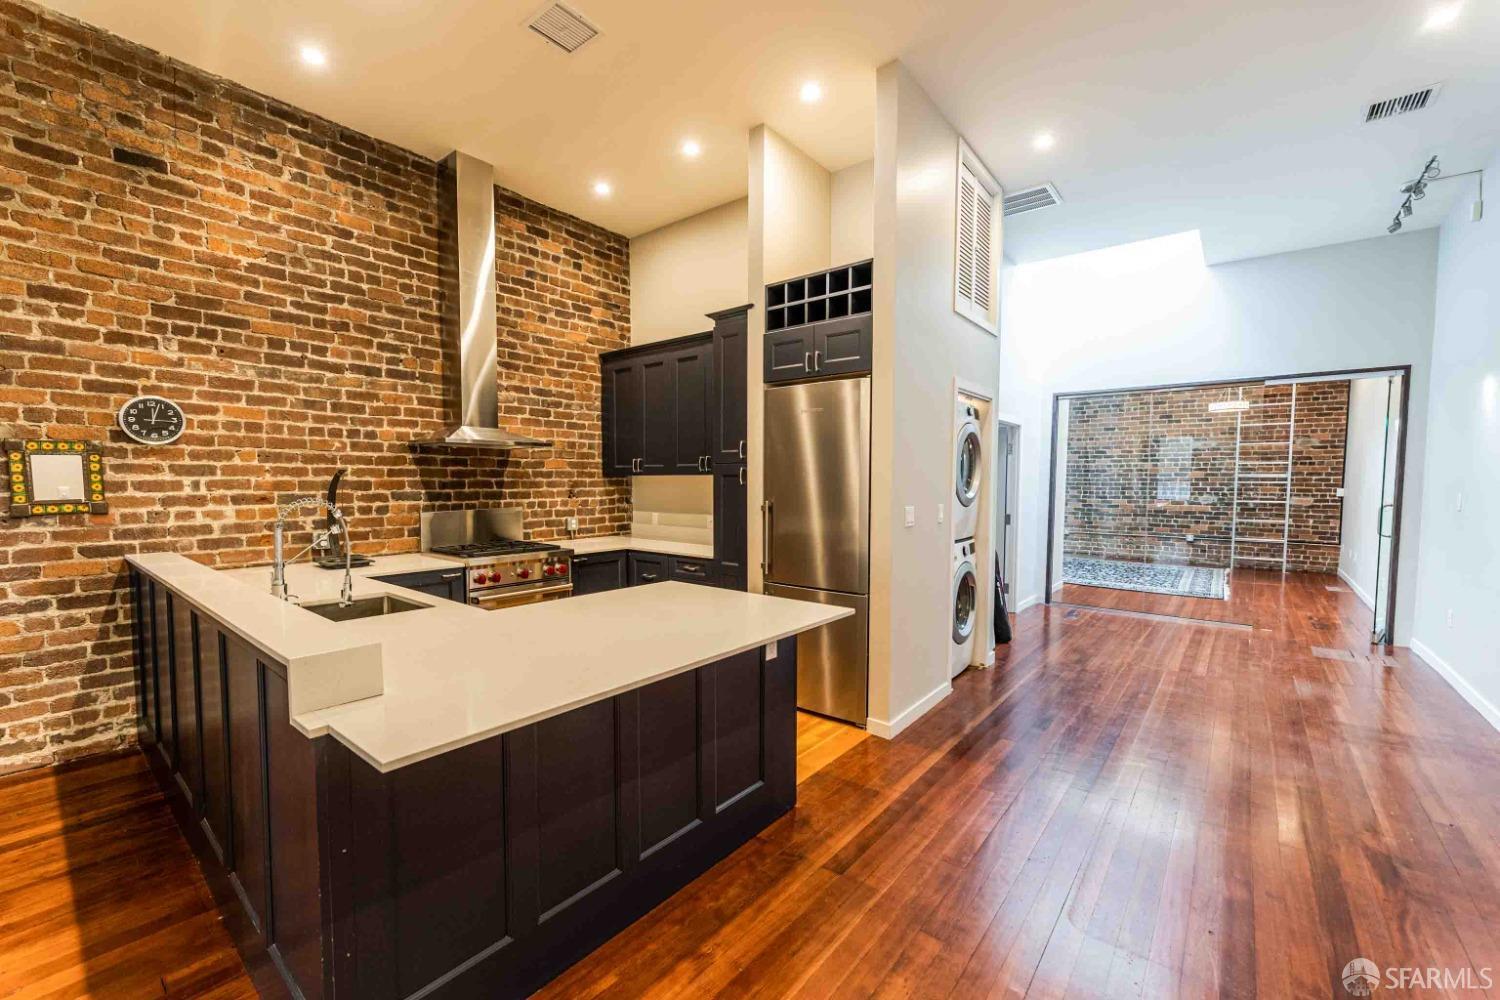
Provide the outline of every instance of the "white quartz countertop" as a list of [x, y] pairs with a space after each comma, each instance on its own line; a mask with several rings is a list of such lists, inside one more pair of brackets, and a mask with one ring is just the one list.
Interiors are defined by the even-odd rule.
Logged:
[[559, 540], [558, 543], [570, 549], [577, 555], [584, 555], [629, 550], [709, 560], [715, 558], [712, 544], [645, 538], [636, 535], [624, 534], [619, 535]]
[[[292, 708], [292, 725], [310, 737], [330, 734], [376, 768], [386, 772], [834, 621], [853, 613], [847, 609], [679, 582], [668, 582], [492, 611], [441, 600], [368, 578], [458, 565], [450, 560], [418, 555], [377, 558], [374, 565], [356, 570], [355, 597], [391, 592], [429, 606], [393, 615], [334, 623], [269, 595], [267, 567], [218, 571], [171, 553], [129, 557], [131, 562], [176, 590], [237, 633], [288, 665], [289, 690], [301, 689], [314, 692], [316, 708]], [[287, 567], [289, 590], [304, 603], [337, 598], [343, 574], [302, 563]], [[350, 699], [329, 700], [327, 693], [359, 687], [341, 684], [344, 664], [361, 682], [372, 650], [379, 666], [378, 688]]]

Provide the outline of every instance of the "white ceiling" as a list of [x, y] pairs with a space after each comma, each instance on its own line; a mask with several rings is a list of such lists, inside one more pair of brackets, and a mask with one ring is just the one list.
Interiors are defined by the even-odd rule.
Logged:
[[[603, 33], [571, 57], [523, 27], [542, 4], [501, 0], [226, 0], [46, 0], [47, 5], [299, 106], [435, 158], [456, 147], [494, 162], [503, 185], [629, 236], [744, 195], [746, 132], [765, 121], [832, 170], [866, 159], [873, 150], [874, 69], [890, 58], [903, 58], [1009, 190], [1052, 180], [1065, 198], [1063, 206], [1008, 221], [1005, 252], [1014, 261], [1032, 260], [1198, 228], [1210, 260], [1224, 260], [1381, 235], [1399, 200], [1395, 189], [1437, 151], [1448, 173], [1475, 167], [1500, 144], [1500, 9], [1490, 0], [1472, 0], [1447, 31], [1422, 33], [1430, 0], [1247, 4], [1237, 0], [1168, 5], [1137, 0], [1096, 0], [1008, 9], [980, 0], [840, 0], [822, 3], [640, 0], [575, 0]], [[1366, 104], [1438, 81], [1445, 87], [1429, 110], [1372, 126], [1361, 122]], [[1435, 186], [1408, 226], [1435, 226], [1464, 180]], [[296, 50], [307, 41], [326, 48], [330, 65], [316, 72], [301, 66]], [[806, 78], [822, 81], [827, 97], [817, 105], [802, 104], [796, 92]], [[686, 136], [700, 140], [705, 153], [689, 163], [677, 151]], [[1030, 141], [1042, 129], [1056, 133], [1056, 149], [1039, 154]], [[607, 200], [591, 194], [598, 178], [615, 188]]]

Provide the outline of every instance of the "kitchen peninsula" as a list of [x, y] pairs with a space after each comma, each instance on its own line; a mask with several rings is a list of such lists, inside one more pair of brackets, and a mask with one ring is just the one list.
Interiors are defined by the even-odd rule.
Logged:
[[172, 553], [129, 556], [143, 741], [203, 867], [262, 992], [306, 997], [523, 996], [536, 988], [761, 830], [795, 803], [795, 635], [848, 614], [840, 609], [672, 581], [492, 612], [438, 599], [374, 579], [453, 565], [427, 555], [383, 557], [356, 571], [354, 599], [381, 599], [392, 613], [334, 622], [308, 608], [337, 602], [342, 575], [302, 564], [287, 567], [288, 590], [304, 607], [271, 596], [266, 568], [218, 571]]

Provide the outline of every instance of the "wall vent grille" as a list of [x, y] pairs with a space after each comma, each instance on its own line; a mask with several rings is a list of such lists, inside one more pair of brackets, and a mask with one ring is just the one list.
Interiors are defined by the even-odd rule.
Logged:
[[1425, 88], [1402, 95], [1377, 101], [1368, 105], [1364, 122], [1370, 123], [1421, 110], [1427, 107], [1436, 97], [1442, 84], [1434, 84]]
[[1003, 198], [1003, 215], [1007, 217], [1035, 211], [1060, 204], [1062, 200], [1054, 185], [1049, 183], [1021, 191]]
[[599, 34], [598, 30], [578, 13], [560, 3], [556, 3], [545, 9], [527, 24], [529, 28], [568, 53], [573, 53]]

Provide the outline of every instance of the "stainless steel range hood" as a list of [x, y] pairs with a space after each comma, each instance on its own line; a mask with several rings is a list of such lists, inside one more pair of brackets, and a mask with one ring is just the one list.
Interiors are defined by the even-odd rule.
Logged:
[[444, 329], [444, 386], [449, 424], [440, 438], [416, 442], [414, 446], [425, 450], [461, 446], [500, 450], [551, 446], [553, 442], [532, 438], [499, 427], [497, 380], [496, 248], [493, 166], [457, 150], [444, 159], [441, 190], [449, 217], [445, 219], [441, 263], [445, 302]]

